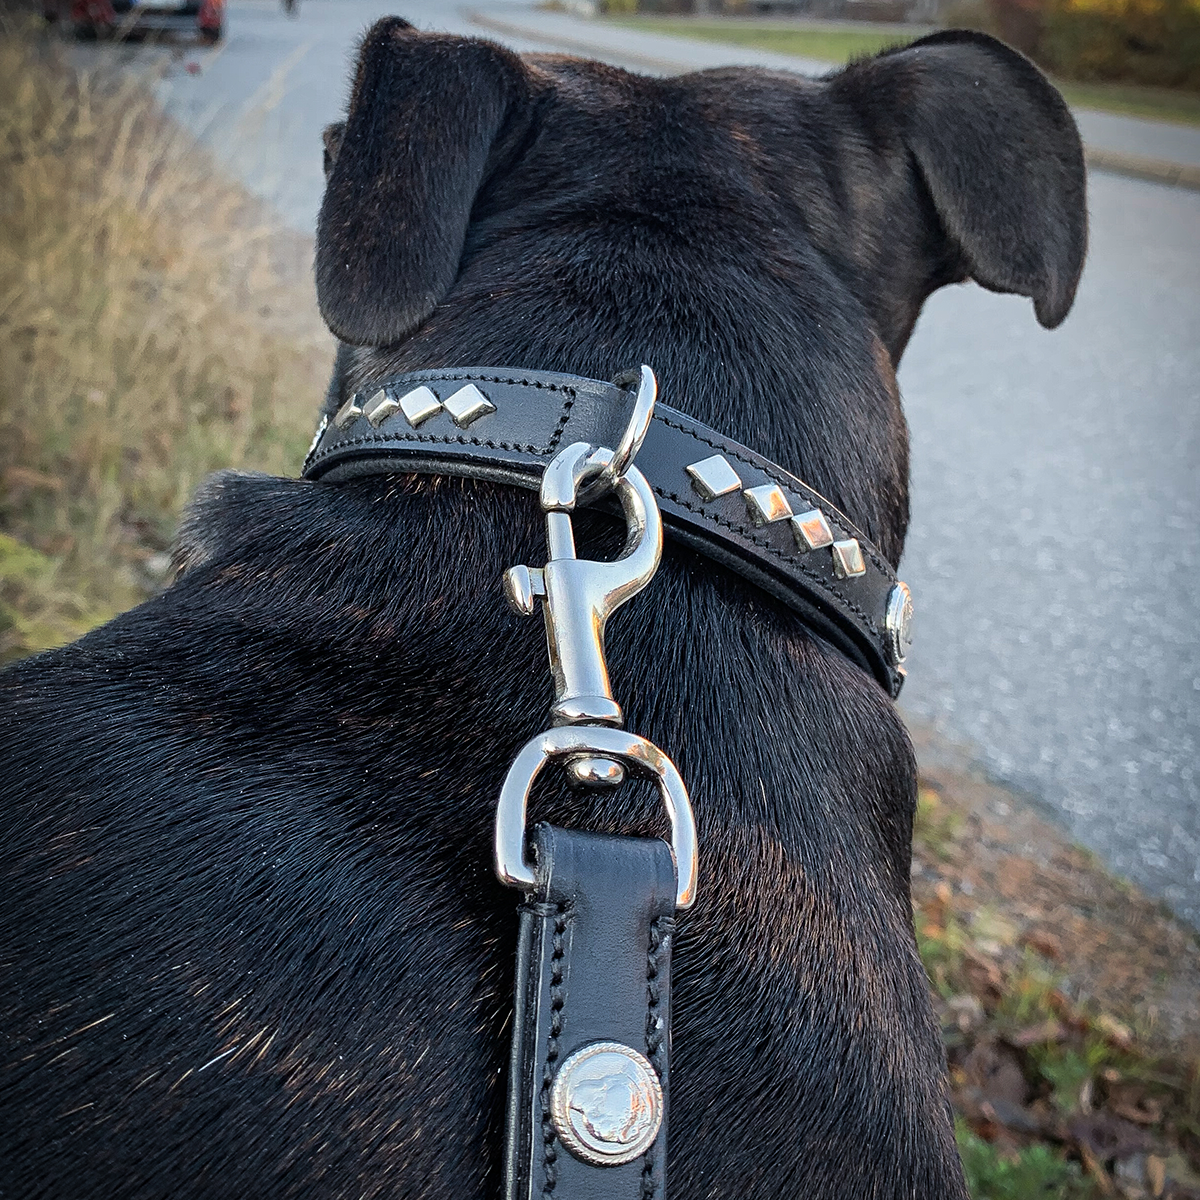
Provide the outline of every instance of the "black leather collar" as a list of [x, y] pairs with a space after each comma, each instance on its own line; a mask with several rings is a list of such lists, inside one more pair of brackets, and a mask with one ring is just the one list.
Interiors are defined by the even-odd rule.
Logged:
[[[659, 402], [636, 462], [657, 496], [668, 535], [745, 577], [800, 613], [811, 628], [875, 677], [894, 698], [901, 689], [911, 618], [910, 596], [878, 549], [836, 508], [803, 482], [756, 453]], [[401, 471], [476, 477], [537, 490], [546, 464], [561, 447], [577, 442], [616, 447], [628, 423], [633, 395], [615, 384], [559, 373], [482, 367], [418, 371], [393, 377], [368, 393], [356, 394], [320, 425], [302, 471], [306, 479], [330, 481]]]

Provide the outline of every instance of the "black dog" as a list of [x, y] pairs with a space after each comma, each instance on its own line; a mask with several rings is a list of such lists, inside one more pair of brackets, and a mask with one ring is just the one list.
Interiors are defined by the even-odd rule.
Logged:
[[[543, 523], [533, 495], [496, 485], [401, 475], [330, 485], [225, 474], [201, 490], [181, 535], [181, 578], [164, 594], [69, 647], [17, 665], [3, 677], [5, 817], [2, 1194], [7, 1197], [490, 1197], [498, 1193], [517, 897], [492, 876], [490, 838], [498, 788], [515, 750], [545, 726], [551, 692], [541, 629], [505, 609], [498, 580], [510, 564], [545, 561]], [[942, 33], [814, 82], [782, 73], [729, 68], [660, 81], [565, 57], [521, 59], [491, 43], [423, 33], [388, 19], [365, 37], [346, 125], [332, 129], [317, 264], [322, 311], [344, 345], [330, 402], [393, 371], [470, 364], [552, 369], [603, 378], [644, 360], [657, 370], [663, 399], [786, 465], [829, 497], [897, 561], [908, 513], [906, 433], [893, 373], [924, 300], [937, 287], [966, 279], [1031, 297], [1044, 326], [1060, 323], [1072, 302], [1086, 243], [1080, 139], [1060, 96], [1024, 58], [980, 34]], [[609, 664], [629, 725], [673, 755], [695, 798], [702, 858], [698, 904], [681, 921], [676, 957], [671, 1183], [678, 1197], [962, 1198], [942, 1052], [912, 929], [908, 881], [916, 770], [906, 733], [881, 687], [756, 588], [671, 544], [652, 588], [613, 622]], [[615, 831], [657, 829], [654, 798], [631, 787], [595, 798], [548, 786], [537, 803], [561, 824]], [[579, 521], [596, 546], [616, 545], [611, 521]]]

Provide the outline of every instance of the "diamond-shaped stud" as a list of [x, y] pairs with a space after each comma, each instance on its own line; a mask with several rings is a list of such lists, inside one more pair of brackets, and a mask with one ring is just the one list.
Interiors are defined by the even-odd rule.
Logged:
[[356, 394], [338, 409], [333, 419], [335, 426], [340, 429], [345, 429], [363, 415], [363, 409], [359, 402], [360, 397]]
[[857, 539], [852, 538], [841, 541], [835, 541], [832, 546], [833, 560], [835, 571], [838, 577], [843, 579], [864, 574], [866, 569], [862, 551]]
[[792, 516], [792, 510], [786, 496], [778, 485], [771, 483], [747, 489], [743, 492], [750, 513], [757, 525], [769, 524]]
[[496, 411], [495, 405], [473, 384], [467, 384], [443, 402], [444, 406], [459, 427], [464, 429], [479, 418]]
[[405, 394], [399, 401], [399, 406], [409, 424], [415, 428], [436, 414], [443, 406], [436, 396], [427, 386], [420, 386]]
[[400, 409], [400, 404], [381, 388], [364, 404], [364, 412], [372, 426], [377, 427], [388, 417]]
[[730, 493], [741, 488], [741, 480], [734, 469], [722, 455], [718, 454], [687, 466], [686, 470], [692, 481], [692, 486], [704, 500], [711, 500]]
[[834, 541], [833, 534], [827, 521], [820, 509], [812, 509], [792, 517], [791, 523], [798, 546], [804, 550], [813, 550], [832, 545]]

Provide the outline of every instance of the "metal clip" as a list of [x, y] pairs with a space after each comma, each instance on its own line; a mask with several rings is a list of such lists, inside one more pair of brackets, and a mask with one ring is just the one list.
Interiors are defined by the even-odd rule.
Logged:
[[525, 845], [527, 803], [535, 779], [549, 761], [584, 751], [602, 750], [620, 758], [636, 776], [656, 781], [671, 828], [671, 846], [677, 869], [677, 908], [686, 909], [694, 902], [698, 867], [696, 828], [687, 790], [674, 764], [656, 745], [623, 730], [599, 728], [557, 728], [544, 732], [527, 743], [517, 755], [501, 790], [494, 836], [494, 858], [497, 874], [504, 883], [529, 890], [538, 884], [534, 867], [526, 858]]
[[[542, 600], [556, 699], [551, 711], [552, 725], [599, 725], [621, 727], [623, 714], [612, 694], [604, 652], [605, 625], [611, 613], [647, 586], [662, 557], [662, 523], [655, 498], [643, 475], [631, 464], [649, 425], [656, 389], [654, 375], [644, 366], [630, 426], [616, 451], [579, 442], [566, 447], [549, 463], [542, 480], [540, 499], [546, 518], [549, 559], [543, 568], [511, 567], [504, 575], [506, 596], [517, 613], [532, 615], [537, 600]], [[611, 563], [577, 558], [571, 516], [581, 499], [595, 497], [615, 490], [627, 523], [627, 540], [621, 555]], [[568, 762], [568, 770], [576, 783], [591, 786], [616, 786], [626, 774], [619, 760], [579, 754]]]
[[[498, 805], [494, 844], [496, 873], [503, 882], [522, 888], [536, 887], [535, 870], [525, 857], [526, 807], [533, 781], [551, 759], [561, 759], [576, 785], [610, 788], [624, 781], [627, 772], [656, 781], [671, 825], [671, 843], [677, 871], [677, 908], [687, 908], [694, 900], [697, 869], [696, 833], [687, 790], [671, 760], [651, 742], [620, 730], [624, 714], [612, 695], [604, 652], [605, 625], [613, 611], [648, 585], [660, 562], [663, 536], [661, 516], [652, 490], [632, 462], [648, 430], [656, 395], [656, 381], [648, 366], [617, 379], [619, 385], [639, 384], [631, 421], [616, 450], [575, 442], [553, 458], [543, 476], [540, 498], [546, 517], [549, 558], [544, 568], [512, 567], [504, 575], [505, 590], [511, 605], [521, 614], [529, 615], [541, 599], [556, 697], [552, 710], [552, 728], [532, 739], [520, 750], [505, 780]], [[626, 520], [627, 538], [622, 554], [611, 563], [577, 558], [570, 515], [579, 503], [611, 491], [616, 492]]]

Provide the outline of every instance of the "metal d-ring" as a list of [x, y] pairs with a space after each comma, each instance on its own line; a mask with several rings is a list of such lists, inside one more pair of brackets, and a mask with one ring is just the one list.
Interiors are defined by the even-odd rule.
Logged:
[[537, 887], [536, 871], [526, 858], [525, 842], [527, 804], [532, 785], [544, 766], [553, 759], [590, 753], [620, 760], [635, 775], [656, 780], [671, 827], [671, 845], [677, 872], [677, 908], [688, 909], [695, 899], [697, 864], [696, 829], [687, 790], [674, 764], [657, 746], [643, 738], [618, 728], [562, 726], [545, 731], [529, 741], [516, 756], [502, 787], [497, 810], [494, 844], [495, 869], [502, 882], [527, 890]]
[[649, 428], [657, 396], [657, 382], [652, 370], [643, 364], [640, 368], [621, 373], [613, 381], [614, 386], [629, 389], [636, 381], [637, 387], [633, 410], [625, 431], [614, 453], [609, 469], [611, 479], [615, 481], [624, 475], [638, 452]]

